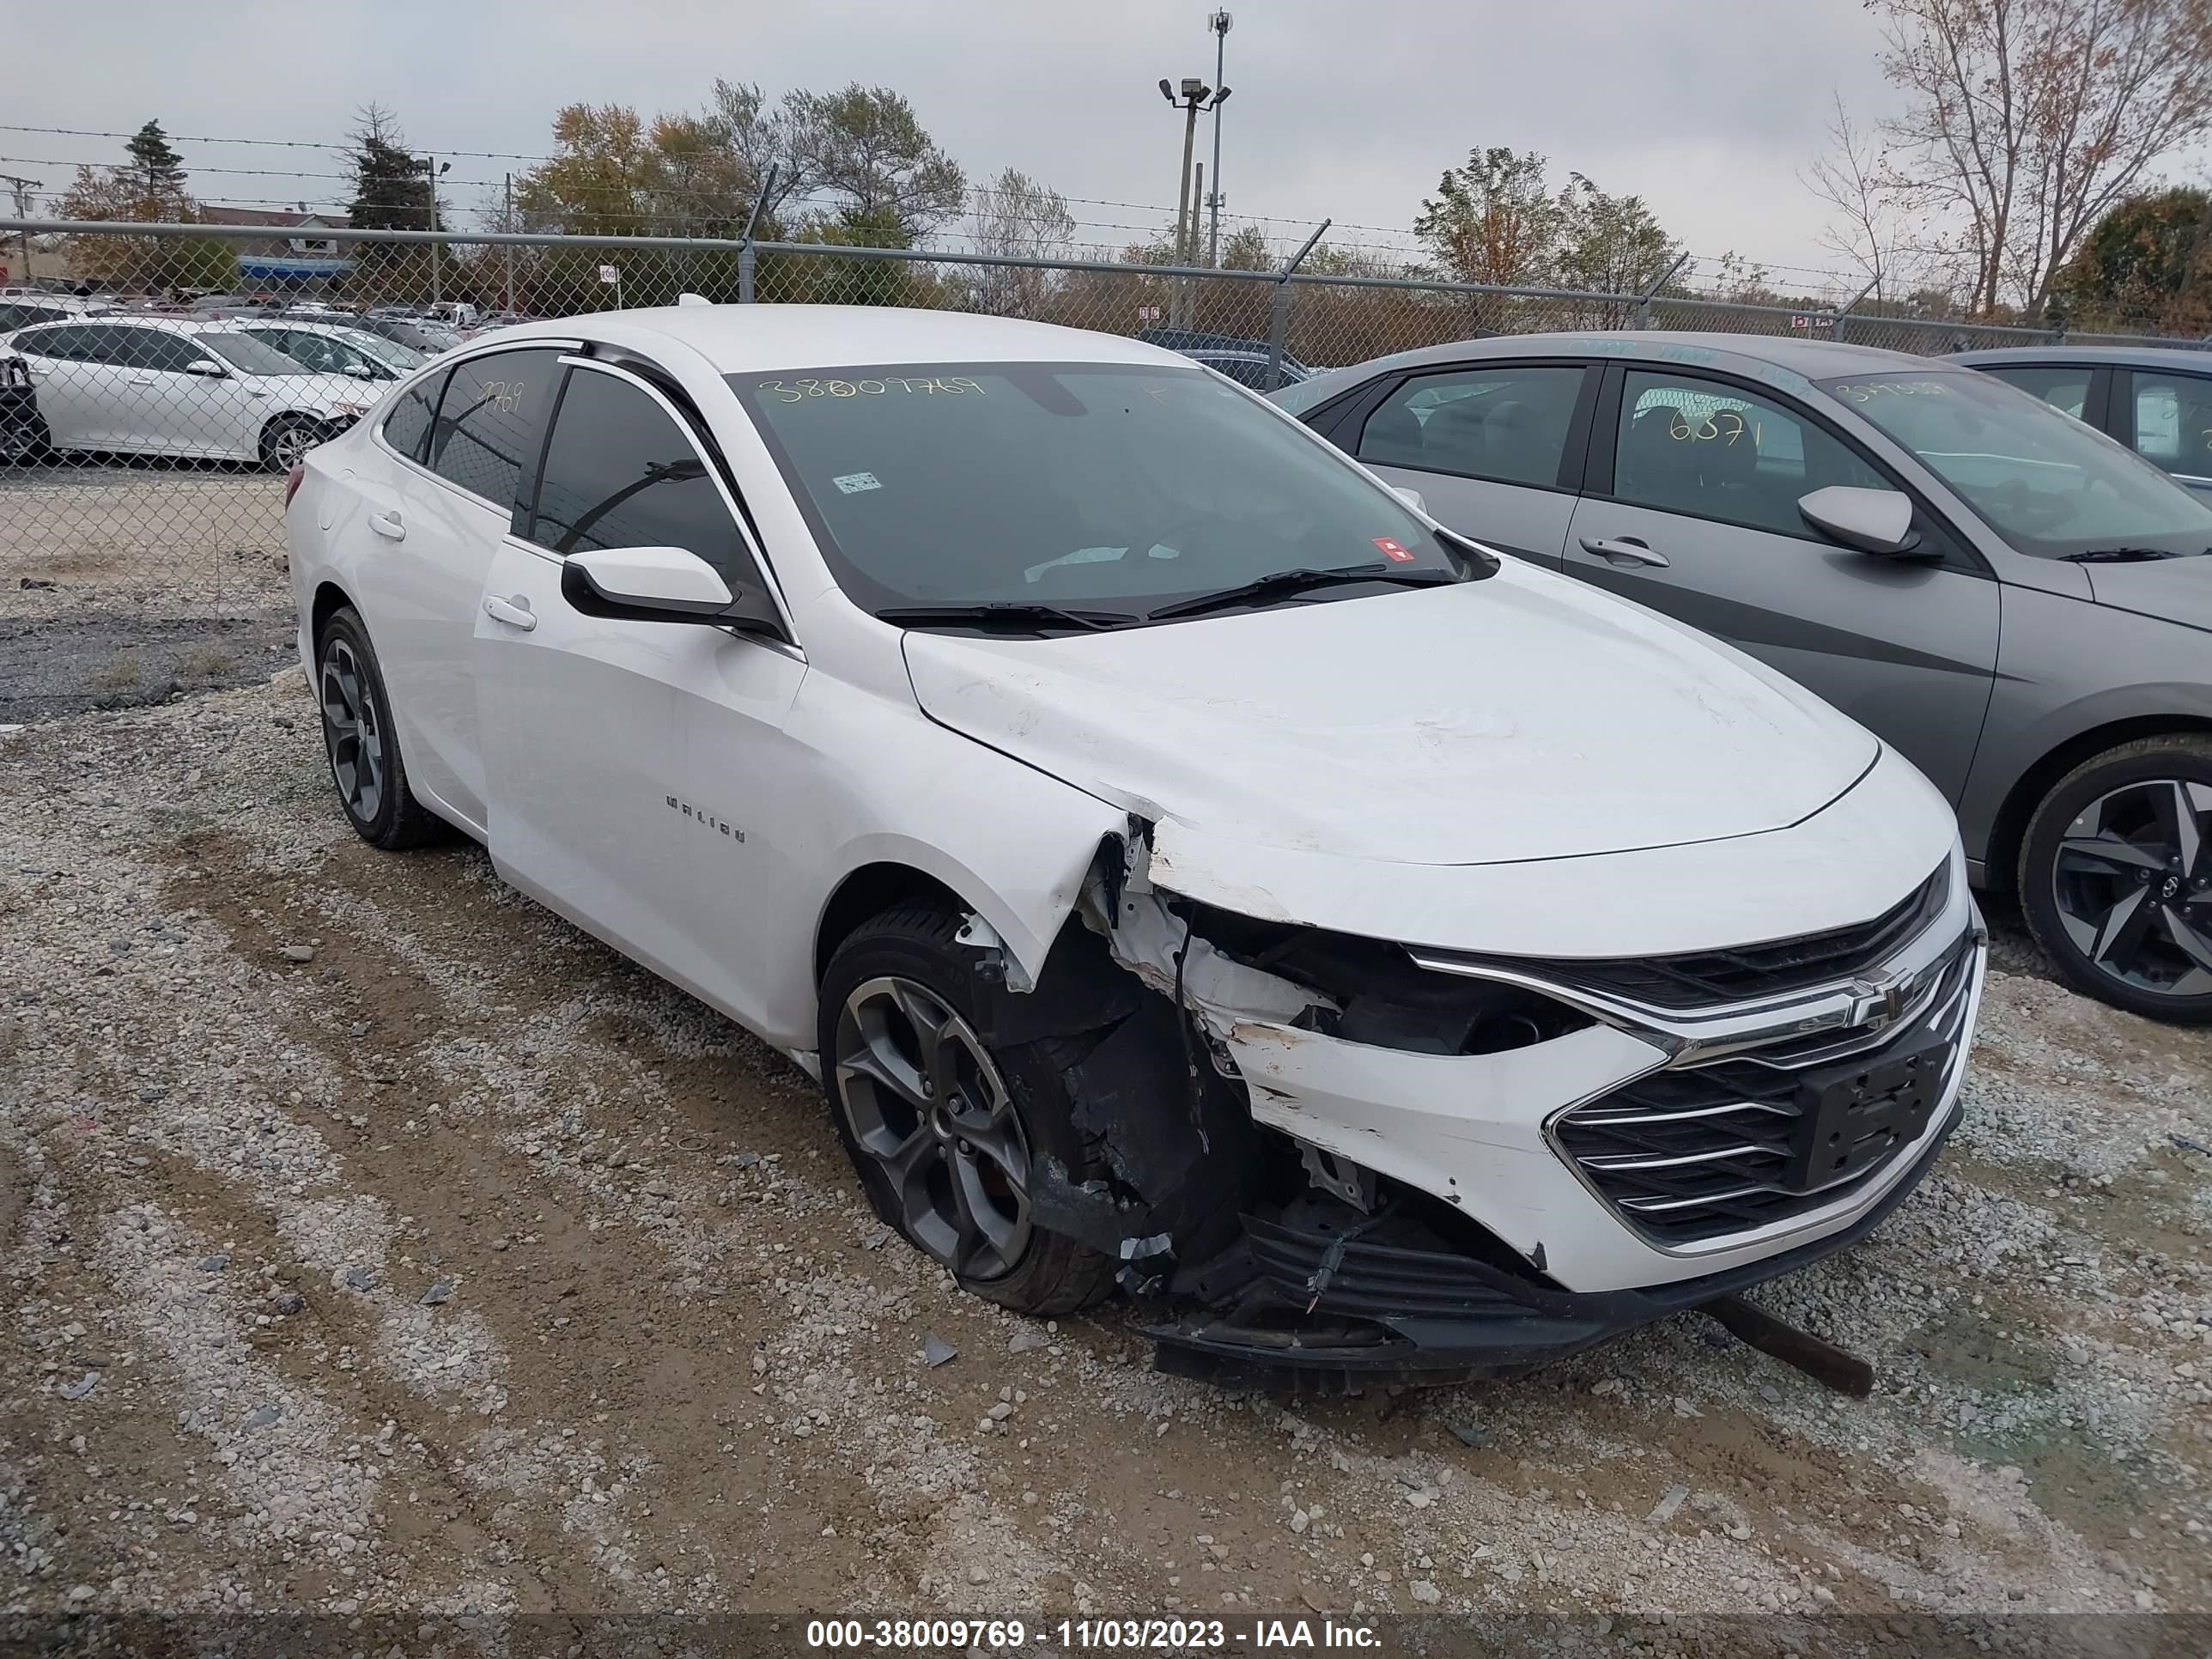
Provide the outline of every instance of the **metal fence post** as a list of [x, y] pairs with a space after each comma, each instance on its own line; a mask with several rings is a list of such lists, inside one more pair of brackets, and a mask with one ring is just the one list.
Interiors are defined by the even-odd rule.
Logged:
[[1634, 327], [1639, 330], [1648, 330], [1651, 325], [1651, 303], [1662, 288], [1677, 274], [1692, 256], [1686, 251], [1677, 257], [1662, 275], [1638, 295], [1634, 315]]
[[1844, 339], [1848, 319], [1856, 309], [1879, 285], [1881, 279], [1879, 275], [1834, 315], [1831, 331], [1831, 340], [1840, 341]]
[[1278, 272], [1271, 299], [1268, 357], [1264, 391], [1273, 392], [1281, 385], [1281, 362], [1285, 351], [1291, 303], [1288, 280], [1316, 246], [1334, 221], [1325, 218], [1303, 246]]
[[755, 240], [757, 225], [765, 200], [773, 189], [778, 175], [778, 167], [771, 164], [757, 193], [744, 230], [738, 258], [739, 283], [739, 304], [750, 304], [756, 301], [757, 247]]

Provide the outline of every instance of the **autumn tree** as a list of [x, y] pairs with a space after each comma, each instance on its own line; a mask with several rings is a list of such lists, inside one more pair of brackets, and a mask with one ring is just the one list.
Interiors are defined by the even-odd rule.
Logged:
[[[1061, 260], [1069, 258], [1076, 228], [1074, 216], [1062, 195], [1015, 168], [1007, 167], [990, 185], [976, 191], [970, 240], [976, 252], [1000, 257]], [[971, 302], [976, 309], [995, 314], [1027, 318], [1042, 317], [1063, 273], [1034, 267], [978, 266], [970, 268]]]
[[1537, 153], [1517, 154], [1505, 146], [1471, 150], [1465, 164], [1444, 170], [1435, 198], [1425, 200], [1413, 228], [1450, 277], [1463, 282], [1508, 286], [1540, 284], [1549, 281], [1562, 230], [1563, 208], [1546, 180], [1547, 158]]
[[[1879, 124], [1878, 143], [1856, 157], [1831, 156], [1827, 197], [1868, 195], [1882, 216], [1919, 215], [1941, 226], [1962, 270], [1961, 289], [1972, 314], [1987, 317], [2013, 308], [2031, 318], [2041, 315], [2057, 277], [2094, 224], [2137, 187], [2154, 163], [2212, 132], [2212, 0], [1868, 0], [1883, 23], [1883, 72], [1905, 99], [1902, 112]], [[1847, 220], [1868, 215], [1844, 204]]]
[[2072, 326], [2156, 330], [2168, 333], [2201, 335], [2212, 331], [2212, 191], [2179, 187], [2130, 198], [2114, 207], [2086, 236], [2081, 250], [2054, 285], [2054, 305], [2063, 299]]
[[797, 129], [793, 142], [806, 161], [817, 188], [842, 200], [837, 217], [848, 231], [881, 234], [880, 246], [912, 246], [963, 210], [966, 179], [961, 166], [935, 143], [903, 95], [886, 88], [866, 88], [856, 82], [835, 94], [797, 94], [787, 100], [787, 111]]
[[[189, 224], [199, 219], [199, 205], [185, 190], [182, 159], [168, 148], [156, 124], [149, 121], [125, 147], [132, 160], [125, 164], [106, 167], [80, 166], [58, 204], [58, 216], [77, 221]], [[159, 291], [189, 283], [193, 270], [208, 260], [190, 256], [176, 239], [84, 235], [70, 238], [71, 264], [81, 277], [115, 289]]]

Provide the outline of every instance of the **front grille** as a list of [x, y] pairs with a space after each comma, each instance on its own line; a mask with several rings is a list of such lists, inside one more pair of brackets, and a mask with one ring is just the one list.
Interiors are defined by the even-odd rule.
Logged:
[[1820, 933], [1729, 949], [1636, 959], [1521, 959], [1516, 966], [1572, 985], [1673, 1011], [1764, 999], [1848, 979], [1887, 959], [1940, 914], [1949, 896], [1948, 862], [1903, 901], [1871, 921]]
[[1565, 1113], [1555, 1124], [1556, 1141], [1594, 1188], [1646, 1237], [1667, 1245], [1684, 1245], [1759, 1228], [1831, 1204], [1868, 1182], [1916, 1139], [1928, 1125], [1875, 1088], [1859, 1097], [1873, 1105], [1872, 1126], [1851, 1149], [1852, 1166], [1840, 1177], [1822, 1174], [1820, 1088], [1892, 1078], [1898, 1088], [1927, 1091], [1913, 1100], [1941, 1100], [1959, 1066], [1978, 948], [1965, 936], [1942, 965], [1923, 1006], [1879, 1037], [1861, 1030], [1795, 1037], [1719, 1059], [1656, 1072]]

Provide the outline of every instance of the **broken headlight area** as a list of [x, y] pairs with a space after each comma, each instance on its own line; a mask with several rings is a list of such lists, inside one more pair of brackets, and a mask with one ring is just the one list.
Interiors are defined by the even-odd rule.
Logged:
[[1232, 960], [1320, 993], [1322, 997], [1289, 1023], [1348, 1042], [1417, 1053], [1467, 1055], [1496, 1053], [1554, 1039], [1593, 1024], [1589, 1017], [1533, 989], [1421, 969], [1401, 945], [1312, 928], [1260, 921], [1171, 896], [1167, 908], [1184, 920], [1191, 933]]

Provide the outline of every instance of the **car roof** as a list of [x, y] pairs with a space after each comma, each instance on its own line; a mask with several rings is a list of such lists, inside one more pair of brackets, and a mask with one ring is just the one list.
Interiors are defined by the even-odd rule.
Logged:
[[[108, 327], [133, 326], [185, 334], [234, 332], [235, 319], [216, 321], [159, 314], [131, 313], [83, 315], [70, 319], [72, 326]], [[53, 326], [50, 323], [36, 326]]]
[[2018, 364], [2108, 366], [2187, 369], [2201, 374], [2212, 373], [2212, 350], [2203, 348], [2122, 345], [2069, 346], [2055, 344], [1973, 350], [1954, 354], [1948, 360], [1975, 367]]
[[592, 313], [586, 316], [520, 325], [499, 331], [499, 344], [518, 344], [535, 337], [574, 338], [584, 334], [645, 349], [655, 340], [671, 340], [693, 348], [724, 374], [865, 365], [979, 362], [1073, 362], [1187, 367], [1188, 359], [1129, 338], [1048, 324], [942, 311], [888, 307], [771, 304], [687, 306]]
[[1398, 353], [1322, 374], [1297, 386], [1297, 407], [1308, 409], [1382, 371], [1425, 367], [1432, 364], [1550, 356], [1647, 358], [1759, 375], [1761, 369], [1779, 368], [1809, 380], [1911, 368], [1923, 372], [1943, 361], [1874, 347], [1793, 337], [1701, 331], [1606, 330], [1490, 336]]

